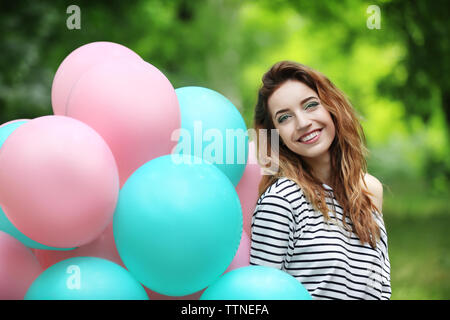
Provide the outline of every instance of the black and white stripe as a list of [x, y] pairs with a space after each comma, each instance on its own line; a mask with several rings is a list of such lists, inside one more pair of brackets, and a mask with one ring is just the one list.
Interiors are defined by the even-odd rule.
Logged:
[[[305, 197], [300, 187], [293, 181], [286, 178], [280, 178], [266, 190], [259, 200], [253, 214], [252, 227], [250, 264], [270, 266], [287, 272], [298, 279], [311, 294], [314, 299], [390, 299], [391, 294], [390, 279], [390, 264], [388, 254], [387, 234], [382, 218], [374, 214], [381, 230], [381, 238], [374, 250], [369, 244], [362, 244], [356, 234], [345, 230], [342, 224], [342, 208], [337, 202], [329, 186], [324, 184], [324, 188], [330, 191], [330, 197], [326, 199], [330, 212], [331, 221], [326, 221], [322, 213], [314, 209]], [[347, 218], [347, 224], [351, 226], [351, 221]]]

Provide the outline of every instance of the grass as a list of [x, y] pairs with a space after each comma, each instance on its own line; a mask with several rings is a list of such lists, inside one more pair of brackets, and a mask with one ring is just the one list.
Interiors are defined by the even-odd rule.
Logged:
[[445, 195], [432, 195], [430, 191], [426, 189], [425, 184], [417, 183], [408, 183], [404, 182], [391, 187], [392, 192], [385, 193], [384, 202], [384, 218], [388, 234], [389, 253], [391, 266], [391, 280], [392, 294], [391, 299], [398, 299], [407, 300], [411, 299], [426, 300], [450, 299], [450, 239], [449, 235], [450, 219], [449, 198]]
[[391, 275], [392, 299], [418, 299], [422, 300], [435, 299], [450, 299], [450, 257], [449, 251], [450, 243], [448, 233], [448, 227], [450, 223], [450, 218], [449, 214], [430, 217], [399, 218], [385, 214], [385, 220], [389, 238], [389, 251], [391, 267]]

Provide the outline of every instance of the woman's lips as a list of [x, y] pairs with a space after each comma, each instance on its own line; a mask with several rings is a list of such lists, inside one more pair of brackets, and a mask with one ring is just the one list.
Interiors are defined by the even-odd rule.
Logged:
[[319, 130], [315, 130], [308, 134], [307, 136], [312, 134], [317, 133], [317, 135], [311, 139], [306, 141], [302, 141], [303, 138], [301, 138], [297, 141], [304, 144], [311, 144], [315, 142], [320, 138], [322, 129], [317, 129]]

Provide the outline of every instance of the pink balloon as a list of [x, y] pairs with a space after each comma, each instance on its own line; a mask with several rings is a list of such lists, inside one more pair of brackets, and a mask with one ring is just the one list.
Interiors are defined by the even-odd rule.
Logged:
[[169, 81], [157, 68], [146, 62], [128, 59], [114, 59], [98, 65], [85, 72], [74, 87], [68, 102], [67, 111], [68, 116], [81, 120], [96, 130], [104, 139], [110, 147], [117, 161], [121, 187], [136, 169], [154, 158], [171, 153], [178, 142], [179, 135], [177, 130], [181, 125], [181, 115], [175, 90]]
[[200, 297], [203, 293], [205, 289], [186, 296], [168, 296], [160, 294], [149, 289], [144, 286], [144, 288], [150, 300], [199, 300]]
[[256, 147], [254, 141], [250, 141], [249, 144], [249, 155], [247, 164], [243, 175], [239, 183], [236, 188], [241, 204], [243, 215], [243, 229], [247, 234], [251, 235], [251, 225], [252, 217], [257, 201], [259, 197], [258, 191], [258, 187], [262, 177], [261, 171], [261, 167], [258, 165], [256, 157]]
[[34, 252], [41, 266], [45, 269], [61, 261], [75, 257], [96, 257], [106, 259], [116, 263], [126, 268], [121, 259], [117, 251], [113, 235], [112, 221], [99, 237], [93, 241], [89, 243], [69, 251], [44, 250], [40, 249], [35, 249]]
[[235, 269], [247, 266], [251, 265], [250, 264], [250, 245], [251, 245], [249, 236], [248, 235], [244, 230], [241, 237], [241, 241], [236, 254], [234, 258], [229, 266], [226, 270], [225, 273], [226, 273]]
[[82, 122], [65, 116], [45, 116], [31, 120], [17, 128], [8, 138], [2, 147], [0, 154], [0, 202], [7, 217], [20, 231], [33, 240], [48, 246], [63, 248], [77, 247], [90, 242], [97, 238], [111, 221], [118, 197], [119, 183], [117, 167], [111, 151], [98, 133]]
[[[241, 267], [250, 266], [250, 239], [246, 232], [242, 232], [241, 240], [237, 251], [235, 256], [230, 264], [224, 273], [224, 274]], [[155, 300], [198, 300], [206, 289], [206, 288], [195, 293], [189, 295], [178, 297], [168, 296], [160, 294], [149, 289], [144, 287], [150, 299]]]
[[53, 111], [55, 115], [66, 115], [66, 106], [68, 98], [73, 87], [82, 74], [94, 66], [110, 59], [125, 57], [138, 60], [142, 60], [140, 56], [128, 48], [119, 44], [108, 42], [94, 42], [82, 46], [70, 53], [63, 61], [59, 67], [55, 75], [52, 86], [51, 95]]
[[29, 287], [33, 282], [41, 273], [42, 269], [38, 261], [30, 249], [26, 247], [19, 241], [5, 232], [0, 231], [0, 300], [23, 300], [26, 293]]

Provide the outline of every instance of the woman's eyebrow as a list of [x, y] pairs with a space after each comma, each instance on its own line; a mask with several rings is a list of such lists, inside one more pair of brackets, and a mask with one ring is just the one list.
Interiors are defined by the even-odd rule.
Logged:
[[[309, 96], [311, 97], [308, 97], [303, 100], [302, 100], [300, 104], [302, 105], [303, 104], [311, 99], [315, 99], [318, 97], [313, 96]], [[289, 111], [289, 109], [287, 108], [283, 108], [285, 109], [281, 109], [276, 112], [274, 116], [275, 118], [277, 114], [282, 112]]]

